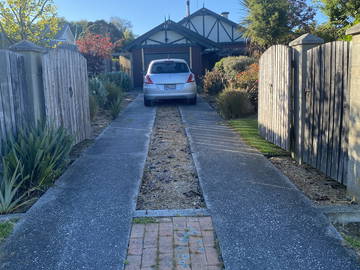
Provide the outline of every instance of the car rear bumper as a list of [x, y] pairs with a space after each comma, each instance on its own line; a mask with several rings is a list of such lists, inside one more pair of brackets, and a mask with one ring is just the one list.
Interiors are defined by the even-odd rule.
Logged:
[[145, 99], [152, 100], [176, 99], [191, 99], [195, 97], [196, 95], [197, 90], [196, 88], [196, 84], [194, 84], [188, 83], [190, 84], [185, 84], [180, 88], [182, 89], [172, 90], [161, 90], [155, 85], [144, 85], [144, 95]]

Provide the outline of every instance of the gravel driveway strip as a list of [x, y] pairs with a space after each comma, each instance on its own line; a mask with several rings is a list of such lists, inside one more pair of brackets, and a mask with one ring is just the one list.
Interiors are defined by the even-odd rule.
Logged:
[[140, 193], [138, 199], [137, 209], [144, 210], [153, 209], [179, 209], [204, 208], [205, 206], [198, 183], [197, 173], [192, 158], [189, 145], [177, 106], [157, 106], [157, 113], [148, 156], [146, 164]]
[[139, 96], [97, 139], [95, 143], [75, 162], [46, 194], [32, 207], [16, 227], [14, 232], [2, 248], [0, 260], [0, 269], [23, 270], [53, 270], [104, 269], [108, 270], [121, 268], [125, 259], [132, 218], [136, 205], [136, 200], [148, 150], [149, 141], [155, 116], [155, 108], [147, 108], [143, 106], [142, 96]]
[[321, 269], [334, 270], [345, 269], [349, 270], [360, 269], [359, 265], [356, 261], [341, 244], [340, 239], [335, 239], [338, 235], [327, 218], [311, 205], [310, 201], [282, 174], [263, 156], [242, 143], [238, 135], [229, 128], [208, 104], [201, 100], [197, 106], [181, 106], [180, 108], [190, 142], [204, 197], [210, 212], [219, 241], [225, 268], [230, 270], [253, 269], [281, 269], [298, 270]]

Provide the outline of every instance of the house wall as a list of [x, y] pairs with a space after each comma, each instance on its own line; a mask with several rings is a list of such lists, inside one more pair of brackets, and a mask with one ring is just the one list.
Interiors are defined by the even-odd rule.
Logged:
[[204, 16], [201, 15], [191, 18], [190, 23], [186, 21], [181, 25], [199, 34], [204, 37], [209, 39], [215, 42], [223, 43], [237, 41], [246, 41], [242, 38], [241, 34], [236, 27], [228, 23], [224, 22], [213, 16], [207, 15]]

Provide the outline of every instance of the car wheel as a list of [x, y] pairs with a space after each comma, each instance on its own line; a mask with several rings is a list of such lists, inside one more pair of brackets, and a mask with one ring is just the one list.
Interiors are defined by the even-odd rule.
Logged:
[[148, 107], [152, 105], [152, 101], [145, 98], [144, 99], [144, 106]]
[[197, 103], [197, 96], [195, 96], [195, 97], [189, 100], [189, 104], [192, 105], [196, 105]]

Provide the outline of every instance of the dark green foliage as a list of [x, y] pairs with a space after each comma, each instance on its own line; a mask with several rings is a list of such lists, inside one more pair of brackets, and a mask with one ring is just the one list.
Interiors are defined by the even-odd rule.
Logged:
[[121, 99], [122, 93], [122, 89], [115, 84], [109, 81], [108, 81], [104, 84], [108, 93], [107, 97], [107, 101], [106, 105], [107, 107], [115, 101], [117, 101], [120, 97]]
[[22, 189], [24, 182], [28, 180], [30, 176], [23, 176], [23, 167], [20, 161], [16, 159], [16, 167], [14, 171], [10, 173], [10, 171], [5, 160], [3, 158], [2, 163], [4, 167], [3, 171], [0, 176], [0, 214], [5, 214], [10, 213], [16, 210], [20, 207], [30, 202], [32, 200], [26, 200], [27, 192]]
[[320, 5], [322, 10], [329, 18], [329, 22], [334, 25], [338, 28], [344, 28], [350, 25], [353, 25], [355, 20], [360, 20], [360, 0], [346, 0], [348, 1], [340, 0], [316, 0]]
[[67, 165], [69, 160], [69, 154], [72, 146], [73, 140], [64, 128], [58, 128], [49, 127], [39, 123], [36, 127], [32, 127], [18, 132], [17, 136], [3, 144], [3, 165], [8, 171], [8, 176], [12, 176], [18, 170], [19, 166], [22, 168], [22, 177], [29, 177], [21, 185], [21, 190], [42, 190], [52, 185], [55, 179], [60, 176]]
[[225, 79], [220, 71], [214, 70], [213, 71], [207, 72], [204, 77], [203, 82], [203, 89], [206, 94], [212, 95], [216, 95], [222, 91], [225, 87]]
[[294, 39], [297, 32], [308, 31], [308, 26], [313, 23], [315, 15], [314, 9], [306, 4], [306, 0], [280, 0], [276, 1], [270, 0], [242, 0], [242, 6], [248, 12], [242, 22], [244, 35], [251, 40], [255, 50], [262, 51], [273, 45], [287, 43], [291, 40]]
[[347, 40], [351, 40], [351, 37], [345, 35], [346, 30], [352, 26], [360, 22], [360, 0], [349, 0], [345, 1], [341, 0], [316, 0], [324, 14], [328, 15], [329, 21], [319, 26], [315, 29], [315, 33], [322, 37], [327, 41], [332, 41], [340, 39]]
[[249, 96], [245, 91], [237, 90], [226, 90], [218, 95], [217, 102], [220, 113], [225, 119], [231, 119], [238, 118], [249, 115], [254, 113], [254, 109], [249, 100]]
[[237, 73], [245, 71], [247, 67], [256, 62], [257, 61], [253, 58], [246, 56], [230, 56], [232, 57], [227, 57], [223, 58], [218, 62], [215, 65], [215, 70], [217, 70], [225, 74], [227, 74], [227, 76], [232, 77], [236, 75]]
[[92, 77], [94, 78], [90, 78], [89, 83], [89, 89], [90, 95], [93, 95], [96, 99], [97, 102], [100, 107], [104, 107], [107, 101], [108, 92], [107, 91], [105, 87], [103, 82], [99, 79], [96, 77]]
[[129, 77], [126, 73], [119, 71], [121, 72], [112, 72], [100, 74], [98, 77], [102, 82], [108, 81], [112, 83], [113, 83], [124, 91], [129, 91], [131, 88], [131, 82]]
[[235, 84], [236, 80], [238, 74], [245, 71], [248, 67], [256, 62], [257, 61], [253, 58], [246, 56], [238, 56], [236, 57], [225, 57], [215, 64], [215, 66], [214, 70], [218, 71], [222, 74], [221, 76], [223, 79], [224, 84], [228, 87], [232, 88], [237, 87], [233, 84]]
[[12, 232], [15, 225], [15, 221], [9, 220], [11, 221], [7, 221], [0, 223], [0, 242], [7, 238]]
[[121, 110], [122, 97], [121, 96], [119, 97], [115, 100], [110, 103], [110, 111], [113, 119], [116, 119], [118, 116]]

